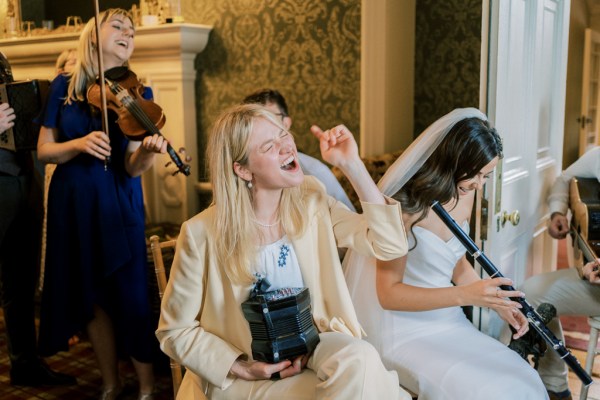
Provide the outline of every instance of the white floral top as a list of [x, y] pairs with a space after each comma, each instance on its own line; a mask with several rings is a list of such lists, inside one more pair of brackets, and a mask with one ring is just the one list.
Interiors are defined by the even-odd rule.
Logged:
[[267, 290], [270, 291], [288, 287], [304, 287], [304, 284], [299, 264], [292, 244], [286, 235], [276, 242], [266, 245], [260, 248], [257, 264], [255, 268], [257, 278], [267, 278], [271, 285]]

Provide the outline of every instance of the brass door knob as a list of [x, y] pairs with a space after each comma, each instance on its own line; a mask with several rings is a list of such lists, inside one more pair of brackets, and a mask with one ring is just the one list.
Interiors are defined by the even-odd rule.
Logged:
[[503, 210], [501, 218], [501, 224], [503, 228], [504, 226], [507, 221], [512, 223], [513, 226], [517, 226], [519, 224], [520, 220], [520, 215], [518, 210], [516, 210], [508, 214], [508, 212]]

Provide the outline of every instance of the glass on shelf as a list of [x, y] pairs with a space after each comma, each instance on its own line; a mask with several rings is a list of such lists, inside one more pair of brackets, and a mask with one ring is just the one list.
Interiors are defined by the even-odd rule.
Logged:
[[7, 16], [5, 19], [5, 33], [6, 37], [15, 37], [19, 36], [20, 32], [20, 28], [21, 28], [17, 18], [13, 16]]
[[73, 32], [77, 32], [81, 29], [83, 24], [82, 19], [80, 16], [68, 16], [66, 22], [66, 30], [69, 31]]
[[181, 0], [167, 0], [166, 3], [168, 3], [169, 15], [166, 17], [170, 18], [170, 22], [176, 23], [180, 23], [184, 22], [184, 20], [181, 11]]
[[23, 21], [21, 27], [22, 35], [25, 36], [29, 37], [32, 36], [32, 32], [35, 28], [35, 22], [33, 21]]
[[47, 31], [52, 31], [54, 28], [54, 21], [52, 20], [42, 20], [42, 28]]

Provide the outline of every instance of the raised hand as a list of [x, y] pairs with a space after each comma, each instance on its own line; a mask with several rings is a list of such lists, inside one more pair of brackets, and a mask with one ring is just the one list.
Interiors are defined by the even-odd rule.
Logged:
[[358, 146], [352, 134], [345, 125], [339, 125], [333, 128], [324, 131], [319, 127], [314, 124], [311, 128], [311, 132], [319, 139], [322, 158], [332, 165], [339, 167], [350, 161], [354, 161], [359, 158], [358, 151]]

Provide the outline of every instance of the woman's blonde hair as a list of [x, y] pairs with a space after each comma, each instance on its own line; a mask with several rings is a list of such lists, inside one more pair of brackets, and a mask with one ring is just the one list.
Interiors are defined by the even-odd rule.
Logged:
[[[256, 219], [252, 204], [252, 193], [246, 182], [235, 173], [233, 166], [235, 162], [244, 166], [248, 164], [249, 154], [249, 141], [256, 119], [262, 118], [284, 130], [280, 120], [263, 106], [256, 104], [246, 104], [233, 107], [221, 114], [214, 124], [207, 146], [207, 159], [213, 191], [213, 204], [216, 208], [215, 231], [222, 235], [215, 241], [217, 262], [224, 266], [230, 279], [239, 283], [250, 283], [255, 279], [251, 269], [257, 258], [259, 230], [253, 220]], [[304, 233], [306, 224], [301, 187], [283, 188], [278, 213], [284, 230], [291, 239]]]
[[[98, 56], [97, 51], [95, 24], [95, 17], [92, 17], [86, 24], [81, 32], [79, 40], [77, 60], [68, 86], [67, 97], [65, 102], [69, 104], [73, 101], [85, 101], [88, 87], [95, 82], [99, 73], [97, 63]], [[118, 8], [112, 8], [100, 13], [99, 17], [100, 21], [100, 26], [111, 19], [113, 16], [118, 15], [126, 17], [133, 23], [133, 19], [129, 11]]]
[[65, 71], [65, 67], [67, 63], [69, 60], [70, 56], [78, 54], [77, 53], [77, 49], [73, 48], [69, 48], [71, 49], [66, 49], [61, 52], [57, 58], [55, 66], [56, 73], [66, 73]]

